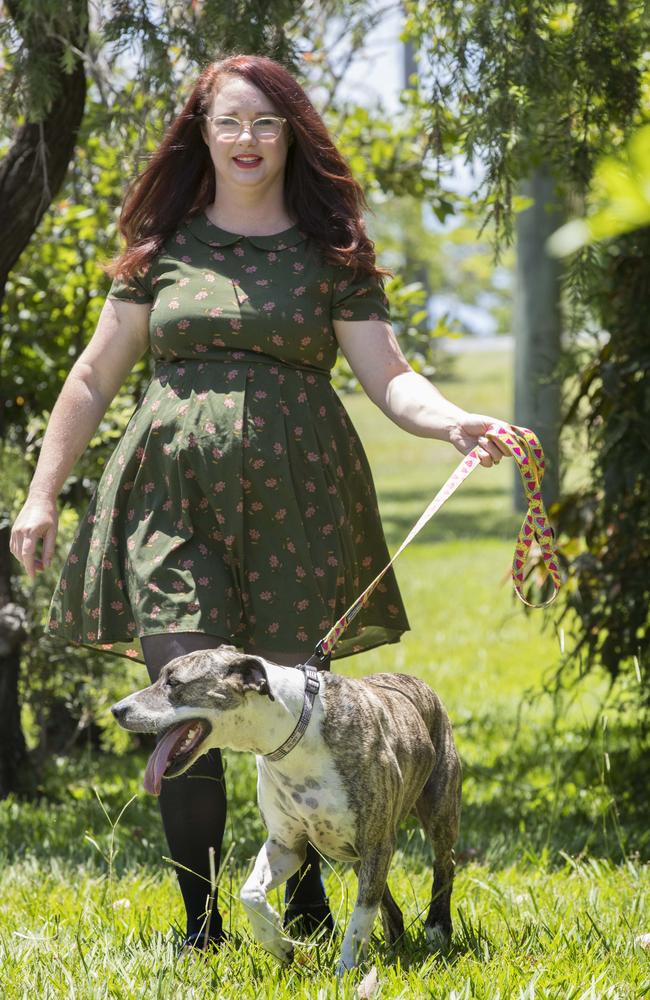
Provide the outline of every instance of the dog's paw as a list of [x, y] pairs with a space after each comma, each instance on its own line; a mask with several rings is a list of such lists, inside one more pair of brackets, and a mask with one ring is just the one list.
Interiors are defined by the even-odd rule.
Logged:
[[294, 958], [294, 948], [292, 942], [279, 936], [271, 941], [265, 942], [264, 947], [280, 961], [286, 964], [290, 964]]
[[344, 975], [354, 967], [353, 963], [348, 964], [343, 958], [340, 958], [336, 965], [335, 972], [335, 977], [340, 980]]
[[425, 926], [425, 935], [429, 946], [432, 951], [442, 951], [448, 948], [450, 941], [450, 931], [440, 924]]

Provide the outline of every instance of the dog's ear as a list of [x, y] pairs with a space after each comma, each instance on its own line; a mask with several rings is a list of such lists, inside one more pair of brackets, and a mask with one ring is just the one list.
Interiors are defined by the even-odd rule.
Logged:
[[275, 700], [270, 688], [266, 671], [263, 661], [255, 656], [242, 656], [237, 662], [231, 665], [228, 671], [229, 676], [235, 675], [240, 679], [242, 691], [254, 691], [260, 694], [268, 696], [270, 700]]

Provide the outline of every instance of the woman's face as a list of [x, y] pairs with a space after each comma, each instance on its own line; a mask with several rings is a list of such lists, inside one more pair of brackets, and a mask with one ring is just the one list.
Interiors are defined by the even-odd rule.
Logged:
[[[236, 139], [219, 137], [211, 121], [204, 119], [200, 129], [208, 146], [215, 170], [217, 186], [224, 188], [235, 186], [258, 191], [278, 185], [282, 186], [289, 141], [288, 123], [284, 124], [279, 136], [273, 140], [260, 140], [253, 135], [248, 123]], [[279, 115], [279, 111], [271, 100], [256, 87], [238, 76], [229, 76], [224, 78], [218, 91], [213, 97], [208, 112], [209, 116], [228, 115], [249, 123], [258, 117], [268, 114]], [[258, 158], [247, 166], [237, 158], [252, 155]]]

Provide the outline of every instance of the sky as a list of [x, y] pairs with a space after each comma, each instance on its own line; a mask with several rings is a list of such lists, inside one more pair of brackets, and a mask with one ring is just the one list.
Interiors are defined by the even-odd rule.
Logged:
[[[397, 112], [400, 108], [398, 96], [404, 85], [403, 46], [399, 39], [403, 24], [403, 16], [400, 10], [400, 5], [396, 3], [386, 14], [376, 29], [368, 34], [364, 54], [348, 70], [341, 84], [341, 94], [372, 106], [381, 100], [386, 110]], [[467, 194], [476, 186], [480, 173], [474, 174], [461, 155], [453, 160], [453, 176], [449, 176], [449, 188]], [[444, 228], [437, 224], [437, 220], [433, 216], [432, 222], [433, 228]], [[379, 2], [375, 2], [375, 7], [385, 7]]]
[[[372, 107], [381, 103], [386, 111], [400, 111], [399, 92], [404, 85], [403, 45], [399, 40], [403, 19], [398, 3], [385, 16], [377, 28], [368, 34], [363, 54], [348, 69], [340, 87], [340, 95]], [[429, 314], [432, 325], [445, 314], [460, 322], [477, 336], [485, 337], [495, 333], [497, 324], [489, 309], [493, 296], [488, 291], [474, 304], [459, 301], [457, 297], [440, 290], [431, 296], [429, 303]], [[481, 164], [467, 165], [463, 156], [455, 156], [451, 162], [452, 171], [445, 177], [445, 186], [458, 193], [468, 194], [477, 187], [482, 175]], [[455, 227], [459, 221], [451, 217], [443, 224], [425, 207], [424, 217], [428, 227], [435, 231], [444, 231]], [[502, 268], [495, 268], [494, 280], [508, 285], [513, 277]]]
[[371, 105], [382, 99], [386, 110], [399, 110], [398, 92], [403, 85], [402, 45], [398, 40], [402, 27], [403, 19], [397, 3], [394, 8], [386, 14], [378, 27], [367, 35], [363, 58], [352, 64], [342, 82], [341, 90], [345, 95]]

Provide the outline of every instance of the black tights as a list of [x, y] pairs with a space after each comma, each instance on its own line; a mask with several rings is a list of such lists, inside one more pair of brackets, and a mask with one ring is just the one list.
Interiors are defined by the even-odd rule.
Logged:
[[[226, 819], [227, 799], [221, 754], [218, 749], [212, 749], [203, 755], [185, 772], [176, 778], [162, 781], [159, 804], [165, 834], [171, 856], [177, 864], [176, 871], [187, 914], [187, 934], [196, 934], [204, 929], [210, 892], [209, 848], [214, 847], [215, 871], [219, 870], [222, 842]], [[200, 649], [217, 648], [221, 643], [218, 637], [191, 632], [157, 634], [141, 637], [144, 659], [152, 683], [156, 680], [163, 667], [174, 658]], [[308, 845], [307, 857], [301, 869], [287, 882], [287, 897], [299, 906], [302, 902], [309, 903], [323, 899], [324, 889], [320, 876], [319, 857], [312, 847]], [[209, 930], [210, 937], [219, 940], [222, 932], [222, 920], [217, 908], [216, 892]]]

